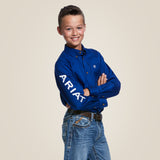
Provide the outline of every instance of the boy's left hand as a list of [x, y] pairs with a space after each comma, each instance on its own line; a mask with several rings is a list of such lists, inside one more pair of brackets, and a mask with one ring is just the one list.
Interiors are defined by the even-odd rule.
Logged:
[[98, 86], [105, 84], [107, 81], [107, 75], [105, 73], [101, 73], [103, 74], [99, 77], [98, 82]]

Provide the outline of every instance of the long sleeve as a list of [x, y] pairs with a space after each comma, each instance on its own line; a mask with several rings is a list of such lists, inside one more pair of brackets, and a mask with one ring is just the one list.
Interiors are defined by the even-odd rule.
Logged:
[[121, 83], [120, 82], [114, 73], [109, 66], [109, 65], [106, 64], [102, 56], [99, 53], [100, 57], [100, 76], [103, 72], [104, 73], [107, 75], [107, 83], [104, 84], [93, 88], [89, 88], [90, 92], [91, 95], [104, 98], [109, 98], [115, 96], [119, 93], [121, 87]]
[[65, 100], [71, 107], [72, 109], [77, 110], [81, 110], [93, 112], [101, 112], [105, 106], [106, 107], [108, 105], [106, 100], [105, 98], [101, 98], [88, 96], [84, 96], [83, 88], [77, 80], [75, 79], [71, 69], [69, 65], [64, 61], [57, 61], [59, 62], [55, 64], [55, 76], [57, 85], [59, 89], [61, 95]]

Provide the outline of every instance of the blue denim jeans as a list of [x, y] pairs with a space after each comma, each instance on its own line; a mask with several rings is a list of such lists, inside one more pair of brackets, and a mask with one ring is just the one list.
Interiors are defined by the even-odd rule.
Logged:
[[110, 155], [109, 148], [104, 134], [104, 130], [102, 121], [95, 121], [92, 117], [91, 119], [87, 117], [80, 115], [73, 115], [72, 113], [66, 112], [66, 113], [63, 120], [62, 131], [62, 135], [65, 147], [64, 160], [111, 160]]

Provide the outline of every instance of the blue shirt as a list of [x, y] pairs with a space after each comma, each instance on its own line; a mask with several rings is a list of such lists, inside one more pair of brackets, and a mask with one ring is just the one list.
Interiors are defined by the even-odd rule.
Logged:
[[[66, 44], [64, 50], [61, 54], [55, 64], [55, 74], [56, 82], [60, 92], [60, 95], [62, 103], [66, 106], [67, 102], [70, 105], [71, 109], [77, 110], [90, 111], [88, 112], [100, 113], [104, 108], [104, 107], [108, 106], [107, 99], [108, 98], [115, 96], [119, 93], [121, 84], [120, 83], [120, 82], [114, 73], [109, 66], [105, 63], [103, 58], [101, 54], [97, 51], [93, 49], [89, 49], [85, 48], [82, 44], [82, 50], [78, 50], [73, 48], [69, 48]], [[98, 86], [97, 82], [102, 73], [105, 73], [107, 76], [107, 81], [105, 84]], [[84, 91], [82, 90], [86, 88], [88, 88], [90, 92], [90, 96], [84, 96]]]

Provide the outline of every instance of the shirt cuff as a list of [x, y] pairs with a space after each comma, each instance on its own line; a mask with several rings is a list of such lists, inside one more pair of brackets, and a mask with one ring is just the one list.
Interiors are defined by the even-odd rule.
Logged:
[[101, 113], [103, 111], [104, 107], [107, 107], [108, 105], [108, 103], [106, 99], [99, 99], [99, 103], [100, 103], [99, 107], [97, 107], [98, 113]]
[[94, 88], [88, 88], [90, 92], [90, 95], [93, 96], [97, 96], [101, 91], [101, 86], [98, 86]]
[[109, 106], [108, 105], [108, 103], [106, 99], [99, 99], [100, 103], [100, 106], [105, 107]]

